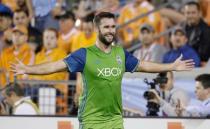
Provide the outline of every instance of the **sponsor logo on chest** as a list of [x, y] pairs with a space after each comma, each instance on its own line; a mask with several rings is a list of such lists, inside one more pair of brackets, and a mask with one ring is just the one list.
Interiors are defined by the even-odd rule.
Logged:
[[102, 69], [97, 68], [97, 74], [98, 78], [100, 76], [108, 77], [113, 76], [113, 77], [120, 76], [122, 72], [120, 68], [114, 67], [112, 68], [100, 68]]

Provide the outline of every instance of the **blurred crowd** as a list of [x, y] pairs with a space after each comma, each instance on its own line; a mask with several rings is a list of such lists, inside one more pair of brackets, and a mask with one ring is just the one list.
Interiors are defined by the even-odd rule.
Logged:
[[[97, 12], [106, 11], [114, 13], [118, 19], [117, 39], [116, 44], [122, 45], [132, 53], [139, 59], [148, 61], [170, 63], [182, 54], [184, 59], [194, 59], [196, 67], [205, 67], [210, 57], [210, 28], [210, 0], [158, 0], [160, 1], [152, 0], [0, 0], [0, 85], [1, 89], [7, 84], [14, 81], [14, 77], [13, 73], [9, 71], [10, 63], [15, 62], [17, 58], [26, 64], [37, 64], [54, 61], [61, 60], [69, 54], [83, 47], [87, 47], [94, 44], [97, 36], [94, 30], [93, 20], [94, 16]], [[70, 93], [68, 88], [65, 84], [53, 85], [57, 90], [62, 93], [64, 97], [59, 103], [65, 105], [61, 114], [67, 114], [68, 110], [66, 109], [69, 101], [73, 101], [77, 104], [79, 95], [81, 91], [81, 75], [78, 73], [73, 73], [70, 75], [66, 72], [55, 73], [55, 74], [40, 76], [32, 76], [24, 75], [15, 77], [18, 79], [37, 80], [76, 80], [76, 87], [74, 93], [75, 98], [68, 101], [67, 97]], [[160, 7], [169, 2], [168, 6]], [[134, 18], [141, 16], [139, 19]], [[161, 7], [160, 10], [156, 8]], [[147, 15], [140, 16], [147, 13]]]

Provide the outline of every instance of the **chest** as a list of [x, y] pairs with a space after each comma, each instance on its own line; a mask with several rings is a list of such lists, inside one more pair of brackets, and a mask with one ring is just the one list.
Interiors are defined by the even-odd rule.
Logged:
[[122, 76], [125, 71], [125, 60], [123, 56], [119, 54], [113, 54], [113, 53], [108, 56], [102, 56], [99, 54], [92, 53], [88, 53], [87, 56], [86, 64], [85, 68], [85, 72], [86, 72], [90, 75], [95, 78], [98, 78], [112, 80], [118, 78], [122, 78]]

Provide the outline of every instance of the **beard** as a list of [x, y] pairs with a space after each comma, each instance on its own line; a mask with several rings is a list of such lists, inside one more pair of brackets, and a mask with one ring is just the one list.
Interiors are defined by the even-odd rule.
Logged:
[[[102, 34], [100, 30], [99, 31], [99, 39], [103, 44], [107, 46], [111, 45], [112, 42], [116, 40], [116, 38], [115, 34], [111, 33]], [[105, 36], [106, 36], [109, 35], [113, 36], [113, 39], [110, 41], [107, 40]]]

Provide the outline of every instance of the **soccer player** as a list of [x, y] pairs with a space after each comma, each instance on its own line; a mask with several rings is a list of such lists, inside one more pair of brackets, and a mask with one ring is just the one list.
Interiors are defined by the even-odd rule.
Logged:
[[94, 17], [94, 22], [96, 29], [97, 35], [97, 39], [96, 44], [87, 48], [82, 48], [74, 52], [64, 59], [54, 62], [31, 66], [25, 65], [17, 59], [18, 63], [11, 64], [11, 70], [17, 74], [48, 74], [57, 72], [62, 71], [67, 69], [71, 72], [81, 72], [83, 77], [83, 91], [82, 95], [80, 99], [78, 115], [79, 120], [80, 124], [80, 129], [123, 129], [122, 105], [121, 88], [121, 82], [124, 72], [151, 72], [176, 71], [191, 70], [194, 66], [194, 62], [191, 60], [186, 60], [182, 61], [180, 56], [174, 63], [166, 64], [159, 64], [150, 62], [140, 61], [133, 56], [127, 52], [121, 47], [112, 45], [116, 37], [116, 28], [115, 17], [112, 13], [106, 12], [101, 12]]

